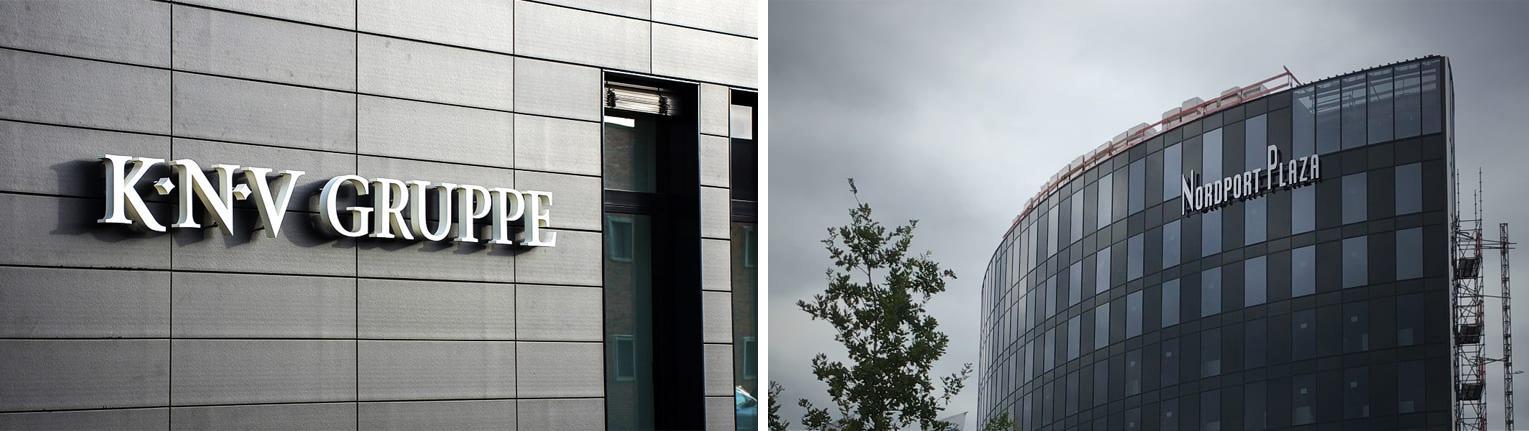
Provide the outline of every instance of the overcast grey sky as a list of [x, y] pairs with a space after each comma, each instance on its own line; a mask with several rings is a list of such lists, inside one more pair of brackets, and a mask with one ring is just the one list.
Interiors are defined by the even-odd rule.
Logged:
[[[1511, 222], [1529, 243], [1529, 168], [1529, 28], [1520, 21], [1529, 16], [1527, 2], [1354, 2], [1336, 6], [1324, 3], [1150, 2], [1003, 2], [769, 1], [769, 22], [770, 312], [769, 377], [787, 386], [784, 416], [798, 425], [801, 412], [793, 400], [804, 396], [829, 407], [824, 386], [810, 374], [810, 357], [818, 352], [844, 357], [825, 322], [809, 320], [793, 303], [823, 289], [828, 259], [820, 244], [825, 227], [845, 224], [852, 201], [844, 180], [853, 176], [864, 199], [887, 224], [920, 219], [914, 249], [926, 249], [960, 277], [930, 308], [953, 343], [935, 373], [946, 374], [978, 358], [979, 290], [985, 264], [1014, 216], [1050, 175], [1075, 158], [1130, 126], [1153, 121], [1188, 97], [1210, 97], [1229, 87], [1256, 82], [1289, 68], [1304, 82], [1434, 53], [1451, 58], [1456, 93], [1457, 163], [1463, 172], [1485, 169], [1488, 222]], [[1488, 389], [1493, 429], [1501, 429], [1501, 386], [1495, 370]], [[1529, 291], [1517, 295], [1517, 334], [1529, 336]], [[975, 410], [976, 378], [948, 411]], [[1522, 254], [1514, 277], [1529, 284], [1529, 254]], [[1496, 258], [1488, 260], [1491, 291], [1496, 292]], [[1490, 315], [1496, 322], [1499, 303], [1489, 302]], [[1519, 369], [1529, 369], [1529, 356], [1520, 356]], [[1488, 352], [1499, 356], [1501, 345], [1494, 341]], [[1489, 335], [1496, 339], [1500, 323], [1492, 323]]]

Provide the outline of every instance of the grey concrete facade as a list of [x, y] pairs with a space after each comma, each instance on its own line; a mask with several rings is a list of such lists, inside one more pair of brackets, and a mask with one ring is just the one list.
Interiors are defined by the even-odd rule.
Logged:
[[[728, 247], [728, 93], [759, 87], [757, 2], [677, 0], [565, 1], [482, 0], [442, 2], [419, 0], [119, 0], [92, 2], [11, 0], [0, 2], [0, 429], [108, 428], [119, 429], [581, 429], [604, 428], [605, 341], [602, 334], [602, 75], [609, 71], [699, 85], [701, 209], [704, 282], [691, 288], [704, 305], [705, 398], [707, 427], [733, 429], [732, 352]], [[330, 236], [313, 227], [320, 206], [309, 200], [329, 178], [345, 174], [551, 191], [557, 247], [512, 247]], [[303, 170], [278, 239], [253, 230], [258, 213], [251, 202], [235, 203], [236, 232], [228, 236], [199, 213], [205, 227], [157, 233], [98, 223], [104, 202], [101, 153]], [[166, 170], [151, 172], [138, 186], [156, 218], [167, 225], [177, 210], [176, 198], [146, 191]]]

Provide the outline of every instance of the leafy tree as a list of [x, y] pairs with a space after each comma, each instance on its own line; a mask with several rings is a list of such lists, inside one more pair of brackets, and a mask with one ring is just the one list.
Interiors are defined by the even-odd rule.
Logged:
[[785, 431], [790, 424], [789, 422], [782, 419], [779, 413], [780, 406], [778, 401], [784, 388], [778, 383], [772, 380], [769, 384], [768, 397], [768, 427], [770, 431]]
[[831, 361], [821, 352], [812, 359], [813, 374], [828, 385], [828, 393], [838, 408], [837, 418], [826, 408], [817, 408], [804, 398], [797, 403], [807, 411], [801, 422], [808, 428], [822, 430], [892, 430], [916, 423], [925, 429], [944, 429], [947, 425], [935, 417], [963, 387], [972, 367], [967, 362], [959, 372], [939, 378], [940, 388], [937, 394], [930, 377], [932, 364], [944, 354], [950, 339], [937, 330], [938, 323], [924, 308], [932, 296], [945, 290], [947, 280], [957, 278], [952, 270], [940, 268], [927, 251], [912, 257], [909, 252], [917, 219], [890, 229], [872, 218], [872, 207], [859, 201], [853, 178], [848, 182], [858, 205], [849, 211], [851, 222], [848, 226], [828, 228], [828, 239], [822, 240], [835, 266], [825, 271], [830, 283], [826, 290], [796, 304], [812, 318], [827, 321], [835, 329], [835, 339], [847, 350], [849, 362]]
[[1018, 429], [1018, 424], [1012, 420], [1007, 412], [1003, 412], [990, 418], [981, 431], [1013, 431]]

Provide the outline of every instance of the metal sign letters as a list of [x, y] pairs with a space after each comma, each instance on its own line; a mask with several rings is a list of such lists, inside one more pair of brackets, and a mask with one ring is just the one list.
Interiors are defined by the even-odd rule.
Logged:
[[[557, 233], [545, 231], [550, 219], [551, 193], [421, 181], [341, 175], [328, 180], [319, 195], [320, 227], [327, 232], [347, 237], [394, 238], [442, 241], [451, 233], [453, 207], [456, 211], [456, 242], [477, 243], [475, 221], [488, 216], [491, 233], [488, 244], [516, 245], [511, 228], [516, 221], [524, 227], [524, 246], [555, 246]], [[164, 163], [174, 171], [175, 182], [169, 176], [156, 180], [153, 187], [159, 195], [168, 195], [178, 188], [178, 218], [169, 228], [201, 228], [193, 212], [193, 198], [201, 202], [212, 220], [225, 234], [232, 235], [234, 227], [233, 202], [253, 199], [259, 214], [258, 228], [269, 238], [277, 238], [297, 180], [304, 175], [303, 171], [286, 170], [277, 172], [272, 181], [272, 169], [222, 164], [210, 165], [217, 182], [212, 182], [197, 163], [188, 159], [166, 161], [162, 159], [107, 154], [99, 157], [105, 166], [105, 216], [96, 222], [107, 224], [127, 224], [158, 232], [165, 232], [167, 228], [156, 220], [135, 187], [151, 167]], [[341, 188], [351, 188], [357, 196], [372, 196], [371, 206], [338, 207]], [[436, 192], [436, 227], [430, 228], [426, 202], [429, 189]], [[349, 212], [347, 228], [342, 212]]]
[[1258, 168], [1199, 185], [1199, 173], [1191, 171], [1189, 175], [1182, 177], [1183, 205], [1182, 214], [1187, 215], [1212, 211], [1235, 201], [1256, 198], [1275, 190], [1300, 187], [1319, 181], [1321, 172], [1319, 155], [1315, 154], [1282, 162], [1277, 146], [1269, 145], [1267, 149], [1267, 168]]

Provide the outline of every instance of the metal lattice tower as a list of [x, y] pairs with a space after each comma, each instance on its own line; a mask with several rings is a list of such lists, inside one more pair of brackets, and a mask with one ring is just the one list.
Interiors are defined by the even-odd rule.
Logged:
[[1462, 219], [1457, 212], [1452, 228], [1451, 264], [1452, 268], [1452, 362], [1454, 374], [1454, 404], [1455, 429], [1485, 431], [1487, 423], [1487, 411], [1484, 396], [1486, 359], [1484, 349], [1484, 295], [1481, 269], [1482, 253], [1480, 182], [1478, 173], [1478, 191], [1473, 195], [1474, 219]]
[[1511, 293], [1509, 255], [1512, 245], [1509, 239], [1509, 228], [1507, 223], [1499, 223], [1500, 237], [1497, 246], [1500, 252], [1500, 265], [1503, 337], [1503, 354], [1502, 358], [1504, 378], [1504, 421], [1506, 430], [1514, 430], [1514, 386], [1513, 382], [1514, 370], [1512, 359], [1513, 350], [1511, 328]]

